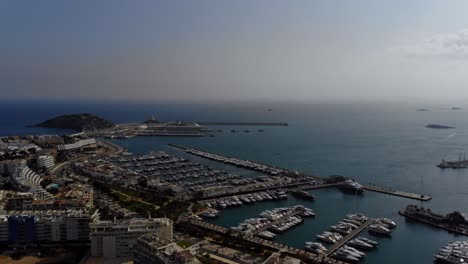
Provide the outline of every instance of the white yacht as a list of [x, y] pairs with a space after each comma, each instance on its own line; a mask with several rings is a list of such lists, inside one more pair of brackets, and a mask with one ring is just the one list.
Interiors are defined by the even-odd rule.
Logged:
[[325, 246], [318, 242], [306, 242], [305, 248], [306, 250], [307, 251], [318, 254], [324, 253], [327, 250]]
[[355, 193], [361, 193], [364, 191], [364, 187], [356, 181], [349, 179], [347, 180], [346, 180], [339, 185], [343, 190], [349, 191]]
[[368, 229], [369, 233], [377, 235], [389, 236], [390, 235], [392, 231], [389, 229], [381, 225], [377, 224], [373, 224], [368, 227]]
[[364, 241], [359, 239], [360, 238], [356, 238], [351, 240], [346, 244], [352, 247], [367, 250], [369, 250], [374, 248], [374, 246]]
[[393, 221], [387, 218], [379, 218], [375, 220], [383, 224], [389, 228], [392, 229], [396, 228], [396, 223]]

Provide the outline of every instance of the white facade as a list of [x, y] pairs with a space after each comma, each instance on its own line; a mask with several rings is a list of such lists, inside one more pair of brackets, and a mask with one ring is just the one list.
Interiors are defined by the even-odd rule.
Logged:
[[44, 190], [40, 184], [43, 178], [28, 167], [25, 167], [21, 169], [15, 169], [10, 176], [10, 180], [13, 185], [17, 188], [23, 191], [32, 192], [35, 199], [43, 200], [52, 199], [53, 195]]
[[48, 169], [54, 166], [55, 164], [54, 157], [49, 155], [42, 155], [44, 156], [39, 156], [37, 160], [37, 164], [38, 168], [44, 168]]
[[97, 256], [111, 258], [132, 256], [135, 245], [138, 237], [150, 232], [155, 232], [165, 239], [172, 240], [173, 232], [172, 234], [173, 225], [172, 220], [165, 218], [151, 218], [147, 219], [118, 220], [114, 221], [103, 221], [91, 224], [90, 228], [91, 250], [91, 256]]
[[94, 138], [89, 138], [91, 139], [84, 139], [71, 144], [60, 145], [56, 148], [60, 151], [67, 151], [79, 149], [86, 146], [98, 144]]

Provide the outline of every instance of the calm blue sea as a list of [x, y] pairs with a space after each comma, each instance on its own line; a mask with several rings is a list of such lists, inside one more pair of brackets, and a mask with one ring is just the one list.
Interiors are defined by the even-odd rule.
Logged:
[[[177, 152], [166, 145], [173, 143], [199, 148], [226, 155], [255, 160], [279, 166], [324, 176], [335, 174], [350, 176], [364, 183], [373, 183], [407, 191], [430, 193], [434, 198], [422, 204], [442, 213], [454, 211], [468, 212], [468, 170], [440, 170], [434, 165], [442, 159], [458, 159], [458, 155], [468, 149], [468, 131], [467, 110], [453, 111], [450, 105], [417, 105], [406, 103], [276, 103], [212, 104], [95, 102], [91, 103], [69, 102], [4, 102], [0, 104], [0, 135], [45, 133], [52, 134], [70, 132], [26, 127], [26, 125], [42, 121], [54, 116], [67, 113], [87, 112], [94, 113], [117, 123], [143, 121], [153, 116], [161, 120], [200, 121], [252, 121], [289, 122], [289, 127], [216, 127], [224, 132], [216, 132], [214, 137], [195, 138], [157, 137], [145, 137], [115, 141], [137, 154], [159, 149]], [[415, 201], [369, 192], [360, 197], [355, 197], [336, 190], [321, 190], [311, 192], [318, 197], [315, 202], [296, 201], [293, 197], [283, 202], [266, 202], [246, 207], [225, 210], [215, 223], [229, 227], [268, 208], [301, 203], [314, 209], [318, 214], [315, 219], [306, 219], [304, 224], [278, 237], [277, 240], [298, 247], [303, 247], [305, 241], [315, 240], [315, 236], [340, 220], [348, 213], [358, 211], [375, 217], [382, 216], [394, 219], [398, 225], [391, 238], [378, 238], [380, 248], [366, 256], [365, 263], [431, 263], [438, 248], [450, 241], [465, 239], [424, 225], [408, 222], [396, 212], [410, 203], [421, 203]], [[424, 128], [427, 123], [443, 124], [457, 127], [450, 130], [439, 130]], [[252, 132], [230, 133], [231, 128], [242, 131], [249, 128]], [[428, 108], [428, 112], [417, 112], [416, 108]], [[264, 129], [263, 134], [256, 129]]]

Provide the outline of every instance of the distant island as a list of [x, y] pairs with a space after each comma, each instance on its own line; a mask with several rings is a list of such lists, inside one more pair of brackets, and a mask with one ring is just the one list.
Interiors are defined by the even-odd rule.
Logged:
[[429, 124], [425, 126], [426, 128], [439, 129], [454, 129], [455, 127], [448, 126], [435, 124]]
[[45, 121], [37, 124], [33, 125], [34, 127], [55, 128], [68, 129], [80, 131], [86, 130], [90, 130], [110, 128], [115, 127], [114, 123], [100, 117], [87, 113], [83, 113], [81, 114], [76, 114], [62, 115]]
[[455, 110], [462, 110], [462, 108], [458, 107], [453, 107], [450, 109]]
[[430, 111], [427, 109], [421, 108], [423, 109], [418, 109], [415, 111]]

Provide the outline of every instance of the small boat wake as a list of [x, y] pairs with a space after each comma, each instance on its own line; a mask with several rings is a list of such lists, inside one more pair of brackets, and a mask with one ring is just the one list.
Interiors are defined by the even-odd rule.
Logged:
[[449, 135], [448, 135], [446, 139], [447, 140], [457, 135], [457, 133], [453, 133]]

